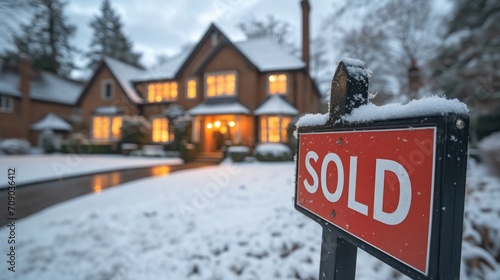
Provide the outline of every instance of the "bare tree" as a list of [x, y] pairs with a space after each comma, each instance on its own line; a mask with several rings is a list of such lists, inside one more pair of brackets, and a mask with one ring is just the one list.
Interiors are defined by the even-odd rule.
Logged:
[[358, 0], [354, 0], [347, 3], [331, 16], [324, 25], [337, 32], [338, 26], [345, 26], [346, 18], [360, 18], [359, 22], [353, 22], [355, 27], [351, 28], [345, 28], [341, 30], [342, 35], [334, 41], [339, 51], [341, 56], [351, 56], [364, 60], [369, 68], [374, 70], [371, 80], [371, 91], [398, 93], [408, 95], [408, 70], [414, 61], [421, 70], [421, 75], [425, 77], [429, 74], [426, 70], [426, 66], [435, 54], [440, 31], [438, 27], [440, 19], [433, 12], [430, 0], [415, 1], [409, 0], [387, 0], [374, 3]]
[[259, 20], [253, 17], [243, 22], [238, 23], [237, 26], [249, 39], [261, 38], [265, 37], [269, 38], [278, 44], [284, 47], [289, 51], [294, 54], [298, 54], [298, 49], [294, 43], [292, 39], [294, 31], [290, 23], [285, 21], [274, 18], [272, 15], [268, 15], [265, 20]]

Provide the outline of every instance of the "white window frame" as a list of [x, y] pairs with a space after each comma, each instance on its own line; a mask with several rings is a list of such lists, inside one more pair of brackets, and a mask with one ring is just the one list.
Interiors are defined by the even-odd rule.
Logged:
[[[103, 80], [101, 86], [101, 96], [102, 100], [110, 100], [113, 98], [114, 94], [114, 90], [115, 86], [114, 85], [114, 81], [111, 79], [105, 79], [107, 80]], [[107, 85], [111, 85], [111, 92], [109, 97], [106, 97], [106, 87]]]
[[[171, 133], [171, 123], [170, 119], [165, 116], [161, 115], [155, 115], [150, 118], [151, 130], [151, 136], [150, 134], [151, 143], [156, 144], [165, 144], [173, 141], [174, 140], [174, 136], [173, 131]], [[154, 130], [153, 125], [153, 121], [156, 119], [165, 119], [167, 120], [167, 124], [168, 140], [165, 142], [155, 142], [153, 139], [153, 134]]]
[[[199, 84], [198, 86], [199, 80], [197, 77], [190, 77], [192, 78], [187, 78], [185, 84], [185, 96], [186, 100], [197, 100], [199, 95], [198, 92]], [[189, 89], [188, 85], [189, 81], [192, 81], [193, 79], [196, 83], [196, 96], [193, 98], [189, 98], [188, 95], [188, 89]]]
[[[91, 118], [91, 125], [92, 129], [91, 131], [92, 141], [100, 143], [109, 143], [116, 142], [120, 140], [122, 136], [121, 133], [119, 138], [114, 138], [113, 135], [113, 118], [118, 117], [120, 117], [122, 121], [122, 126], [123, 124], [123, 115], [92, 115]], [[109, 130], [109, 138], [105, 139], [98, 139], [94, 138], [94, 118], [96, 117], [104, 117], [108, 118], [110, 123]]]
[[[261, 115], [263, 116], [259, 116], [258, 120], [259, 130], [259, 142], [263, 143], [285, 143], [287, 142], [282, 139], [283, 122], [283, 118], [290, 118], [290, 122], [292, 120], [292, 116], [286, 115]], [[270, 142], [269, 139], [269, 127], [268, 118], [271, 117], [279, 117], [279, 135], [280, 141], [276, 142]], [[262, 118], [265, 118], [266, 122], [266, 141], [264, 142], [262, 140], [262, 128], [261, 124]], [[290, 135], [287, 136], [290, 137]]]
[[[284, 72], [273, 72], [275, 73], [270, 73], [267, 75], [266, 76], [266, 92], [268, 96], [276, 95], [279, 96], [286, 96], [288, 95], [290, 91], [289, 90], [290, 87], [288, 86], [290, 85], [289, 80], [290, 75], [288, 73]], [[270, 91], [270, 84], [269, 77], [273, 75], [285, 75], [286, 77], [286, 91], [285, 93], [271, 94]]]
[[[1, 102], [2, 106], [0, 108], [0, 112], [5, 113], [12, 113], [14, 108], [14, 102], [13, 97], [9, 96], [2, 95], [0, 98], [3, 101]], [[8, 105], [8, 106], [5, 105], [9, 104]]]
[[[237, 97], [238, 95], [238, 79], [239, 81], [238, 72], [235, 70], [227, 70], [229, 71], [224, 71], [208, 72], [204, 74], [203, 82], [204, 88], [204, 97], [208, 99], [226, 98], [230, 98]], [[235, 76], [235, 91], [234, 95], [228, 96], [230, 95], [221, 96], [217, 96], [211, 97], [207, 95], [208, 90], [207, 81], [207, 77], [209, 76], [213, 76], [222, 75], [220, 74], [225, 75], [230, 74], [234, 74]]]

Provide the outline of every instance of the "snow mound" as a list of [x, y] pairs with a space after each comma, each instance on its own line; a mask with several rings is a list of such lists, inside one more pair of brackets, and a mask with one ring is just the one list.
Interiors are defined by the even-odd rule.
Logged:
[[291, 153], [290, 149], [285, 145], [281, 143], [263, 143], [265, 144], [260, 144], [256, 147], [255, 152], [255, 154], [268, 155], [276, 156], [276, 157], [284, 155], [290, 155]]
[[328, 113], [323, 114], [319, 113], [314, 113], [316, 114], [307, 114], [301, 117], [295, 124], [297, 128], [300, 127], [317, 126], [321, 125], [325, 125], [328, 120], [329, 116]]
[[344, 64], [349, 65], [360, 67], [364, 67], [365, 63], [364, 61], [357, 59], [345, 57], [344, 56], [341, 60]]
[[443, 115], [447, 113], [456, 113], [465, 114], [469, 111], [466, 105], [457, 99], [448, 99], [436, 96], [430, 96], [417, 100], [413, 100], [406, 104], [395, 103], [379, 106], [371, 103], [358, 107], [350, 114], [342, 117], [342, 120], [351, 123], [355, 123], [368, 122], [378, 120], [384, 120], [397, 118], [422, 116], [439, 114]]
[[249, 153], [250, 149], [248, 147], [244, 146], [231, 146], [227, 148], [228, 153]]

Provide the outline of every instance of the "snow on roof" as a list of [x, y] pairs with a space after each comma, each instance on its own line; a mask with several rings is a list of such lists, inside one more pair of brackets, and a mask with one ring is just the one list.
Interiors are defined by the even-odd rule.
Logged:
[[290, 70], [301, 69], [305, 67], [305, 63], [298, 58], [290, 54], [280, 46], [268, 38], [259, 38], [235, 43], [235, 45], [257, 68], [261, 71]]
[[41, 71], [41, 77], [38, 79], [31, 79], [30, 88], [30, 98], [39, 100], [57, 102], [74, 105], [77, 101], [80, 96], [82, 89], [82, 84], [63, 78], [55, 74], [45, 71]]
[[361, 106], [358, 108], [354, 109], [352, 113], [343, 117], [342, 120], [349, 122], [366, 122], [378, 120], [383, 120], [395, 118], [412, 117], [440, 114], [443, 115], [447, 113], [458, 113], [465, 114], [469, 111], [466, 105], [457, 99], [448, 99], [436, 96], [431, 96], [416, 100], [412, 100], [406, 104], [394, 103], [381, 106], [378, 106], [371, 103]]
[[38, 131], [49, 130], [70, 131], [72, 128], [72, 126], [58, 116], [52, 113], [47, 113], [42, 119], [31, 125], [31, 129], [34, 130]]
[[19, 79], [17, 75], [13, 73], [9, 72], [2, 72], [0, 75], [0, 94], [5, 95], [20, 97], [22, 96], [22, 94], [18, 89]]
[[250, 114], [250, 110], [238, 102], [234, 101], [229, 103], [203, 103], [189, 110], [189, 114], [194, 115], [203, 115], [226, 114]]
[[143, 100], [137, 93], [133, 87], [132, 82], [142, 76], [146, 71], [140, 69], [111, 58], [105, 56], [104, 60], [106, 64], [114, 75], [127, 95], [133, 102], [137, 103], [141, 103]]
[[294, 115], [298, 115], [298, 110], [279, 96], [275, 95], [269, 98], [264, 102], [254, 111], [254, 115]]
[[188, 50], [181, 53], [169, 60], [162, 64], [157, 68], [153, 70], [145, 72], [134, 81], [147, 81], [156, 80], [169, 79], [173, 79], [191, 52], [192, 48]]
[[95, 109], [94, 109], [93, 113], [95, 114], [110, 115], [120, 114], [121, 112], [122, 111], [118, 108], [114, 106], [102, 106], [104, 107], [99, 107]]
[[[39, 70], [39, 76], [30, 78], [30, 97], [31, 99], [75, 105], [81, 93], [82, 85], [77, 82], [63, 78], [55, 74], [45, 71]], [[14, 72], [5, 71], [0, 74], [0, 93], [8, 95], [21, 97], [22, 93], [18, 89], [20, 76]]]

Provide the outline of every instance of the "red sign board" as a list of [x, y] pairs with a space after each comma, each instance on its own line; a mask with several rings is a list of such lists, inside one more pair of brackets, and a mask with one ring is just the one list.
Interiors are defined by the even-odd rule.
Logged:
[[434, 185], [434, 177], [436, 150], [436, 127], [354, 131], [337, 131], [301, 133], [299, 141], [296, 204], [302, 208], [422, 273], [428, 276]]

